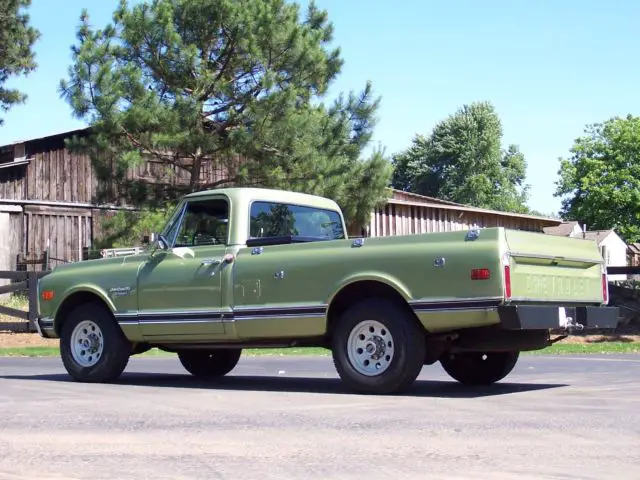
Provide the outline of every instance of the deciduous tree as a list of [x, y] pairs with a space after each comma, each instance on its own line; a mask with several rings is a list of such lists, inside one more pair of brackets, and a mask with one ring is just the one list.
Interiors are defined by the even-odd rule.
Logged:
[[429, 136], [417, 135], [409, 148], [393, 157], [394, 170], [393, 181], [394, 188], [474, 206], [514, 212], [528, 212], [526, 205], [528, 186], [524, 184], [526, 173], [526, 160], [516, 145], [509, 145], [506, 150], [501, 147], [502, 133], [501, 122], [493, 106], [488, 102], [479, 102], [464, 106], [444, 120], [437, 124]]
[[629, 114], [626, 118], [614, 117], [600, 123], [587, 125], [583, 135], [575, 140], [569, 158], [561, 158], [556, 196], [563, 197], [561, 215], [568, 220], [576, 220], [587, 225], [587, 229], [615, 229], [619, 235], [628, 242], [640, 242], [640, 118]]

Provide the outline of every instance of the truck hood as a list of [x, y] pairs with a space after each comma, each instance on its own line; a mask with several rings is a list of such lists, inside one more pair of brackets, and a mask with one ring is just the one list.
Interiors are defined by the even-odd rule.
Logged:
[[75, 262], [60, 264], [52, 269], [51, 273], [88, 270], [115, 265], [136, 264], [148, 259], [148, 253], [136, 254], [117, 257], [112, 257]]

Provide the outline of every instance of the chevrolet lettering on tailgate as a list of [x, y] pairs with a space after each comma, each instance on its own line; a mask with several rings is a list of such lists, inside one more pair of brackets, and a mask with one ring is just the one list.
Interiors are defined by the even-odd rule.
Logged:
[[323, 347], [330, 350], [338, 373], [348, 390], [364, 393], [394, 393], [408, 390], [424, 366], [439, 362], [452, 378], [465, 385], [489, 385], [502, 379], [512, 371], [522, 351], [542, 349], [554, 343], [553, 332], [569, 334], [573, 328], [615, 328], [619, 309], [608, 306], [608, 283], [599, 250], [595, 242], [499, 228], [372, 238], [349, 239], [341, 209], [330, 199], [294, 192], [254, 188], [228, 188], [185, 195], [163, 229], [141, 253], [59, 266], [39, 281], [38, 331], [46, 338], [60, 338], [60, 355], [70, 377], [82, 382], [112, 382], [125, 370], [130, 357], [153, 348], [175, 353], [187, 372], [197, 377], [215, 379], [232, 372], [246, 347]]

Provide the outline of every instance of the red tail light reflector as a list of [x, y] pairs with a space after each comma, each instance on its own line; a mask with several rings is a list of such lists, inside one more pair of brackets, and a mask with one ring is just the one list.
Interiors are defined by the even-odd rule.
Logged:
[[504, 269], [505, 293], [505, 297], [508, 299], [511, 298], [511, 285], [510, 270], [510, 266], [505, 264]]
[[607, 274], [603, 272], [602, 277], [602, 291], [604, 304], [608, 304], [608, 283]]
[[485, 268], [486, 269], [475, 269], [471, 270], [471, 279], [474, 280], [486, 280], [490, 279], [490, 270]]

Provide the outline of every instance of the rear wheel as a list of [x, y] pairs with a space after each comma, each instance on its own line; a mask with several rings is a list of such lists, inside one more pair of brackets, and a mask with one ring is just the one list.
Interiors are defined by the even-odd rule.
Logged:
[[200, 378], [216, 378], [221, 377], [229, 373], [237, 364], [241, 355], [242, 349], [228, 349], [205, 350], [183, 350], [178, 352], [178, 358], [185, 369], [194, 376]]
[[77, 381], [97, 383], [103, 383], [110, 382], [118, 378], [125, 369], [131, 355], [131, 345], [109, 311], [104, 307], [96, 303], [85, 303], [73, 309], [64, 322], [60, 337], [60, 353], [63, 364], [68, 373]]
[[446, 354], [440, 361], [444, 369], [452, 378], [465, 385], [490, 385], [506, 377], [514, 368], [519, 358], [519, 351], [511, 352], [468, 352], [452, 354]]
[[378, 299], [369, 299], [358, 303], [344, 312], [338, 321], [332, 336], [332, 351], [335, 367], [344, 384], [351, 390], [360, 393], [383, 394], [400, 393], [408, 389], [414, 382], [423, 367], [426, 349], [424, 333], [410, 312], [390, 300]]

